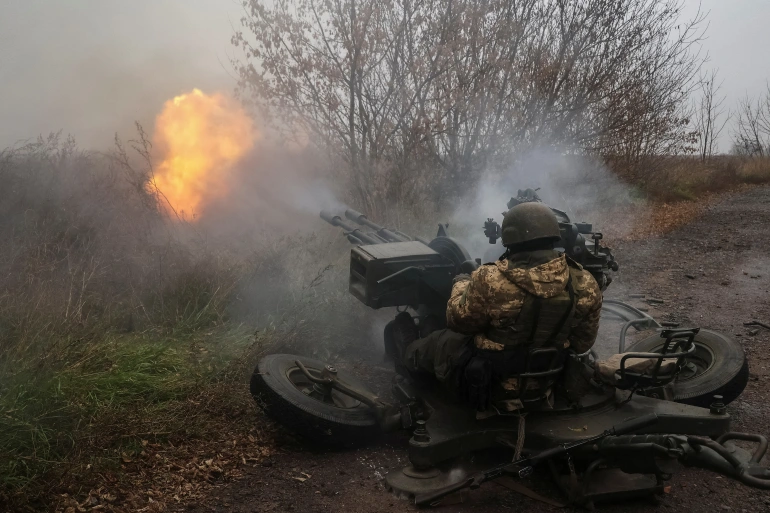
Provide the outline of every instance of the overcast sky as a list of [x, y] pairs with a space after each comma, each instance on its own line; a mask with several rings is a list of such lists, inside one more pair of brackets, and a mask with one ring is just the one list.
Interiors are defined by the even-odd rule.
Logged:
[[[125, 139], [132, 136], [131, 127], [134, 119], [151, 128], [153, 118], [165, 100], [196, 87], [206, 90], [233, 90], [234, 84], [229, 59], [234, 51], [229, 42], [234, 27], [238, 27], [242, 11], [238, 0], [5, 0], [0, 21], [0, 148], [59, 129], [75, 136], [82, 146], [100, 148], [110, 143], [116, 131]], [[753, 96], [761, 94], [770, 75], [770, 28], [770, 0], [687, 0], [686, 16], [694, 16], [700, 5], [708, 14], [709, 27], [703, 49], [712, 56], [708, 66], [719, 68], [728, 105], [732, 107], [746, 94]], [[721, 150], [730, 149], [726, 134], [722, 139]]]
[[219, 88], [231, 92], [235, 82], [229, 60], [235, 49], [229, 44], [234, 27], [238, 27], [242, 10], [237, 0], [1, 0], [4, 5], [0, 19], [0, 149], [21, 140], [61, 129], [74, 135], [82, 146], [99, 147], [110, 144], [117, 130], [125, 140], [133, 135], [131, 128], [134, 120], [140, 121], [150, 130], [153, 119], [165, 100], [196, 87], [208, 92]]

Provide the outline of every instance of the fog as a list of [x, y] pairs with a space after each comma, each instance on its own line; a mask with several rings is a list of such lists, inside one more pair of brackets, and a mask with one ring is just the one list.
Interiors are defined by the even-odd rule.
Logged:
[[[230, 44], [230, 37], [239, 24], [242, 8], [237, 0], [138, 0], [130, 2], [111, 0], [11, 0], [4, 2], [0, 25], [0, 149], [57, 129], [76, 137], [81, 146], [100, 149], [111, 142], [116, 131], [130, 138], [133, 121], [139, 121], [149, 128], [165, 100], [196, 87], [208, 92], [233, 89], [235, 82], [229, 60], [235, 51]], [[770, 45], [770, 32], [765, 28], [770, 15], [770, 2], [759, 0], [728, 2], [721, 0], [686, 0], [685, 16], [694, 16], [699, 9], [709, 12], [707, 36], [702, 49], [711, 56], [707, 67], [719, 68], [729, 109], [744, 95], [756, 96], [764, 90], [770, 66], [764, 52]], [[719, 142], [720, 151], [729, 151], [729, 133], [725, 130]]]

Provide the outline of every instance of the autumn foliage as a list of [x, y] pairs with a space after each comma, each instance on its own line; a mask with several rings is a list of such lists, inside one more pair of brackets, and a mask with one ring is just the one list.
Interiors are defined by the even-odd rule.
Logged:
[[242, 97], [252, 100], [288, 138], [300, 134], [327, 151], [348, 184], [352, 199], [373, 215], [390, 203], [445, 202], [474, 186], [483, 173], [502, 173], [525, 147], [550, 147], [569, 153], [609, 156], [626, 167], [634, 167], [646, 156], [690, 152], [696, 143], [688, 118], [687, 100], [702, 59], [692, 45], [700, 38], [702, 17], [682, 21], [679, 0], [603, 0], [588, 2], [545, 0], [440, 1], [436, 0], [289, 0], [272, 3], [249, 0], [242, 30], [232, 40], [245, 53], [235, 64], [240, 73]]

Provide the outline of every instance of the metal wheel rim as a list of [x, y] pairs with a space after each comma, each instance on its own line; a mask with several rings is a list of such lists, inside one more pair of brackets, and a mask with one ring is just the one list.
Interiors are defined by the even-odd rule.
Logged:
[[[685, 358], [685, 366], [680, 372], [676, 379], [677, 382], [686, 382], [696, 378], [707, 372], [713, 367], [714, 361], [714, 355], [710, 348], [695, 341], [695, 351], [693, 355]], [[664, 345], [661, 345], [652, 350], [652, 352], [661, 353]], [[687, 365], [695, 365], [695, 370], [689, 369]]]
[[[360, 401], [355, 399], [336, 390], [331, 390], [328, 394], [313, 383], [309, 381], [299, 368], [295, 366], [286, 371], [286, 378], [295, 388], [304, 394], [326, 405], [345, 410], [354, 409], [361, 405]], [[306, 366], [309, 373], [315, 377], [321, 378], [321, 370]]]

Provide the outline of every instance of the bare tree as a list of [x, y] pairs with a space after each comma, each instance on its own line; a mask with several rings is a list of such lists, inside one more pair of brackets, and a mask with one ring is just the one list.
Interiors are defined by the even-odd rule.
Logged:
[[472, 187], [486, 169], [503, 169], [522, 148], [534, 145], [555, 145], [603, 155], [628, 155], [631, 160], [645, 154], [684, 151], [691, 143], [688, 114], [683, 108], [701, 61], [693, 45], [699, 40], [702, 16], [682, 22], [680, 0], [275, 0], [269, 8], [264, 0], [247, 0], [242, 32], [236, 33], [232, 42], [245, 50], [245, 60], [234, 63], [240, 74], [242, 91], [270, 114], [287, 136], [302, 134], [327, 149], [343, 165], [358, 203], [373, 212], [416, 191], [430, 190], [436, 202]]
[[[694, 140], [692, 131], [688, 129], [691, 113], [687, 103], [695, 84], [694, 79], [703, 61], [698, 52], [698, 43], [702, 36], [703, 14], [699, 12], [690, 20], [681, 20], [682, 3], [675, 1], [660, 2], [638, 2], [635, 7], [618, 14], [624, 21], [631, 35], [625, 51], [618, 51], [619, 58], [612, 61], [611, 67], [618, 78], [611, 81], [593, 120], [598, 136], [584, 143], [595, 152], [614, 159], [619, 159], [628, 167], [633, 169], [650, 157], [692, 152]], [[607, 37], [611, 43], [616, 39], [610, 32]]]
[[436, 192], [467, 189], [488, 166], [502, 168], [523, 149], [535, 145], [552, 145], [597, 153], [625, 153], [634, 155], [688, 151], [693, 136], [687, 129], [689, 114], [685, 105], [701, 61], [693, 46], [700, 38], [701, 15], [682, 23], [680, 2], [651, 0], [574, 2], [563, 0], [514, 2], [502, 0], [482, 2], [452, 1], [454, 17], [449, 21], [454, 37], [448, 41], [450, 62], [439, 68], [447, 71], [428, 84], [436, 91], [428, 97], [435, 102], [418, 116], [432, 120], [431, 148], [442, 168], [443, 187], [436, 187]]
[[768, 83], [765, 95], [761, 98], [752, 101], [748, 96], [741, 100], [737, 112], [737, 118], [733, 135], [734, 146], [733, 151], [742, 155], [763, 157], [770, 154], [770, 83]]
[[450, 9], [441, 7], [439, 0], [382, 2], [378, 0], [279, 0], [270, 9], [260, 0], [251, 0], [243, 24], [253, 38], [238, 32], [232, 41], [246, 50], [247, 62], [238, 64], [243, 88], [253, 95], [267, 112], [277, 117], [277, 125], [287, 135], [304, 134], [327, 149], [346, 167], [357, 199], [372, 213], [380, 207], [378, 197], [394, 163], [402, 163], [420, 142], [422, 128], [412, 115], [418, 104], [424, 101], [428, 83], [443, 71], [438, 69], [439, 55], [445, 51], [444, 41], [448, 36], [446, 22]]
[[699, 81], [699, 89], [700, 97], [696, 102], [694, 109], [693, 123], [698, 137], [698, 152], [703, 162], [714, 155], [717, 141], [730, 117], [723, 106], [726, 98], [720, 94], [722, 82], [717, 83], [717, 77], [718, 71], [714, 69], [708, 73], [700, 76]]

